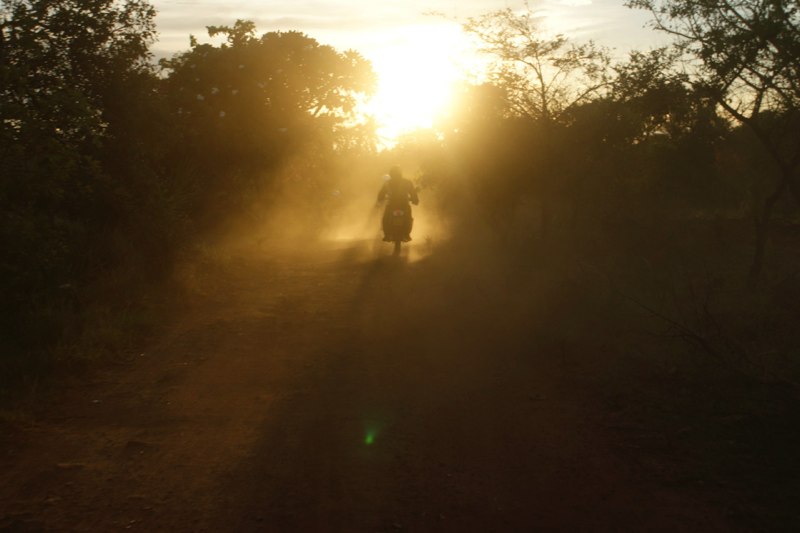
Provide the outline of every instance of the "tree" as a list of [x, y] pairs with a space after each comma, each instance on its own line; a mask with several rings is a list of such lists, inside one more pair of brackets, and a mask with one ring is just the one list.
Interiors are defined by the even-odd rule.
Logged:
[[152, 79], [148, 48], [155, 35], [154, 10], [146, 1], [84, 0], [4, 0], [0, 2], [0, 210], [3, 214], [0, 235], [3, 258], [0, 262], [0, 292], [6, 304], [0, 314], [0, 337], [24, 343], [49, 339], [48, 321], [36, 313], [59, 307], [66, 294], [64, 286], [75, 287], [91, 276], [92, 269], [111, 262], [111, 244], [103, 239], [116, 231], [125, 198], [136, 188], [110, 174], [108, 145], [115, 136], [120, 147], [132, 147], [137, 143], [120, 140], [125, 130], [117, 125], [126, 106], [119, 99], [119, 88], [125, 86], [132, 96], [131, 82]]
[[477, 38], [482, 46], [481, 50], [497, 59], [490, 69], [490, 81], [505, 90], [507, 99], [514, 114], [545, 122], [558, 121], [566, 111], [601, 94], [608, 88], [610, 59], [607, 51], [591, 41], [579, 45], [572, 42], [562, 34], [547, 36], [540, 28], [540, 19], [527, 3], [525, 11], [519, 14], [509, 8], [488, 13], [476, 18], [470, 18], [464, 25], [464, 30]]
[[[4, 19], [0, 28], [0, 55], [3, 83], [1, 87], [3, 120], [57, 122], [63, 137], [83, 130], [79, 125], [86, 120], [97, 119], [97, 127], [102, 129], [108, 87], [119, 78], [149, 69], [149, 46], [155, 36], [154, 9], [144, 0], [72, 0], [57, 2], [41, 0], [3, 0], [0, 4]], [[66, 122], [70, 120], [77, 121], [73, 128]]]
[[181, 172], [199, 181], [198, 194], [209, 200], [198, 202], [197, 210], [208, 213], [209, 204], [223, 210], [252, 196], [252, 192], [272, 183], [278, 167], [312, 189], [318, 189], [314, 177], [322, 175], [335, 150], [359, 145], [352, 132], [369, 133], [357, 124], [356, 107], [358, 101], [374, 90], [376, 82], [370, 63], [354, 51], [340, 52], [299, 32], [271, 32], [258, 36], [253, 22], [238, 20], [233, 25], [208, 27], [209, 36], [222, 35], [227, 40], [218, 46], [202, 44], [192, 37], [191, 49], [161, 63], [167, 74], [164, 84], [176, 120], [184, 134], [174, 161], [187, 166]]
[[768, 154], [775, 168], [773, 183], [755, 211], [755, 250], [748, 277], [750, 285], [756, 284], [762, 270], [772, 216], [779, 201], [789, 193], [800, 203], [800, 64], [800, 4], [781, 0], [630, 0], [627, 6], [649, 10], [653, 16], [653, 27], [674, 36], [676, 49], [684, 55], [695, 87], [708, 93], [736, 121], [749, 127]]
[[[542, 236], [547, 235], [550, 224], [552, 206], [563, 181], [553, 144], [566, 124], [565, 119], [574, 108], [605, 93], [609, 86], [610, 60], [607, 51], [591, 42], [577, 45], [561, 34], [549, 36], [540, 29], [540, 19], [526, 2], [524, 12], [518, 13], [509, 8], [491, 12], [479, 17], [469, 19], [463, 26], [464, 30], [478, 39], [483, 51], [495, 59], [489, 71], [489, 81], [503, 91], [509, 112], [508, 116], [533, 122], [530, 127], [542, 132], [530, 137], [540, 140], [539, 145], [528, 149], [545, 153], [545, 158], [537, 165], [535, 178], [526, 180], [540, 200]], [[510, 193], [518, 195], [525, 187], [519, 186], [510, 188]], [[505, 211], [513, 216], [513, 204]], [[513, 129], [519, 130], [518, 123]]]
[[330, 119], [329, 124], [338, 124], [354, 118], [353, 113], [360, 96], [369, 94], [375, 89], [376, 79], [369, 62], [354, 51], [339, 52], [299, 32], [269, 32], [258, 38], [252, 22], [239, 20], [232, 26], [208, 27], [209, 36], [227, 35], [227, 42], [217, 47], [199, 43], [192, 38], [192, 49], [162, 62], [162, 66], [169, 74], [168, 85], [170, 92], [176, 95], [176, 103], [187, 113], [213, 110], [216, 116], [219, 111], [250, 114], [254, 112], [260, 117], [275, 120], [305, 117]]

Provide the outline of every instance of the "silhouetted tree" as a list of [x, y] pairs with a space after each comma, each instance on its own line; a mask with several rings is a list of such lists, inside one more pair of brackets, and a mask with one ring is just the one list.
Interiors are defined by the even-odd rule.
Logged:
[[[679, 68], [676, 54], [670, 50], [663, 48], [644, 53], [633, 51], [628, 62], [617, 64], [611, 99], [628, 125], [629, 142], [639, 151], [646, 149], [655, 158], [651, 167], [664, 187], [673, 193], [664, 195], [664, 208], [680, 212], [680, 204], [669, 205], [668, 199], [682, 197], [683, 206], [696, 208], [712, 206], [715, 194], [709, 186], [716, 181], [716, 153], [729, 129], [727, 122], [718, 114], [716, 102], [704, 91], [693, 87], [684, 71]], [[724, 191], [720, 188], [717, 196], [724, 197]], [[613, 118], [609, 116], [609, 124], [614, 123]]]
[[[749, 274], [749, 282], [754, 285], [762, 269], [771, 220], [777, 204], [789, 192], [800, 202], [800, 142], [800, 19], [800, 6], [796, 3], [777, 0], [630, 0], [628, 6], [650, 10], [653, 15], [653, 26], [676, 37], [676, 49], [688, 57], [693, 83], [713, 96], [718, 104], [735, 120], [749, 127], [769, 155], [776, 169], [774, 183], [755, 211], [755, 251]], [[771, 117], [768, 121], [762, 118], [768, 111]]]
[[132, 192], [127, 183], [116, 181], [106, 166], [111, 160], [106, 151], [110, 142], [124, 133], [116, 124], [124, 110], [120, 103], [118, 88], [134, 80], [152, 79], [148, 48], [155, 35], [153, 8], [145, 1], [84, 0], [7, 0], [0, 2], [0, 211], [3, 215], [0, 236], [3, 258], [0, 264], [0, 292], [3, 296], [2, 325], [3, 339], [46, 340], [52, 331], [43, 316], [31, 318], [36, 309], [46, 309], [69, 293], [94, 269], [108, 261], [109, 241], [104, 238], [112, 231], [124, 197]]
[[[183, 172], [203, 181], [199, 191], [214, 202], [217, 208], [226, 208], [227, 203], [218, 201], [219, 195], [234, 200], [243, 192], [261, 187], [279, 165], [292, 170], [299, 179], [320, 174], [309, 169], [322, 167], [337, 148], [351, 147], [359, 143], [353, 137], [356, 105], [359, 99], [375, 90], [375, 76], [368, 61], [353, 51], [339, 52], [299, 32], [269, 32], [257, 38], [253, 22], [238, 20], [232, 27], [214, 26], [208, 28], [209, 36], [226, 35], [226, 41], [220, 45], [200, 44], [192, 37], [190, 50], [161, 63], [168, 73], [165, 84], [176, 118], [185, 134], [176, 161], [187, 166]], [[284, 165], [290, 157], [295, 159], [292, 165]], [[308, 172], [297, 169], [301, 161]], [[209, 205], [201, 203], [197, 208], [204, 209]]]
[[[463, 26], [465, 31], [478, 39], [484, 52], [496, 59], [489, 70], [489, 78], [494, 85], [502, 89], [510, 111], [513, 115], [537, 122], [543, 133], [541, 140], [545, 143], [535, 148], [547, 154], [555, 154], [555, 150], [546, 143], [554, 142], [566, 112], [605, 93], [609, 87], [610, 61], [608, 53], [593, 43], [575, 44], [562, 34], [550, 36], [541, 31], [537, 15], [526, 2], [524, 11], [519, 13], [509, 8], [491, 12], [479, 17], [469, 19]], [[547, 232], [551, 214], [551, 205], [560, 187], [558, 161], [540, 160], [536, 172], [538, 178], [536, 192], [541, 202], [541, 221], [543, 235]]]
[[511, 109], [515, 114], [544, 122], [557, 121], [565, 111], [604, 92], [609, 87], [610, 61], [607, 51], [591, 41], [583, 44], [575, 44], [562, 34], [549, 36], [542, 31], [536, 14], [526, 3], [526, 11], [518, 13], [509, 8], [469, 19], [464, 25], [464, 31], [478, 38], [482, 51], [497, 59], [490, 67], [490, 80], [496, 85], [503, 88]]

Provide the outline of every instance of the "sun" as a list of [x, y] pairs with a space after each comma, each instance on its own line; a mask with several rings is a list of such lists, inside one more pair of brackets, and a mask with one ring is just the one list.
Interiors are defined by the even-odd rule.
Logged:
[[365, 54], [372, 62], [379, 79], [377, 92], [365, 106], [366, 113], [374, 116], [382, 144], [391, 145], [405, 132], [432, 127], [437, 117], [447, 109], [452, 99], [456, 83], [464, 77], [465, 65], [469, 58], [468, 42], [457, 25], [441, 23], [407, 27], [396, 30], [384, 44]]

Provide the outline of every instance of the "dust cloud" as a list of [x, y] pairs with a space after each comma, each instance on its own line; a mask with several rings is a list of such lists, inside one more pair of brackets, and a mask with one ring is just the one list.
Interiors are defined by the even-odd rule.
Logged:
[[[349, 251], [349, 256], [363, 262], [392, 254], [391, 243], [382, 242], [381, 220], [385, 205], [377, 201], [378, 193], [387, 177], [388, 165], [362, 164], [341, 171], [334, 177], [321, 176], [312, 172], [299, 176], [290, 169], [282, 169], [275, 181], [279, 185], [252, 202], [253, 207], [226, 223], [224, 227], [206, 247], [216, 254], [234, 253], [259, 255], [274, 253], [307, 253], [311, 251]], [[440, 208], [440, 191], [420, 186], [419, 171], [412, 170], [404, 174], [416, 185], [420, 198], [420, 205], [412, 207], [413, 225], [411, 242], [403, 243], [402, 258], [404, 262], [415, 262], [430, 256], [437, 249], [449, 242], [452, 236], [452, 223]]]

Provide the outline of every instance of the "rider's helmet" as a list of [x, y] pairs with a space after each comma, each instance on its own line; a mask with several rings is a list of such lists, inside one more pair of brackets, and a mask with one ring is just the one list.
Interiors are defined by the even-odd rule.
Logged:
[[392, 166], [389, 172], [389, 176], [394, 179], [398, 179], [402, 178], [402, 172], [399, 166]]

